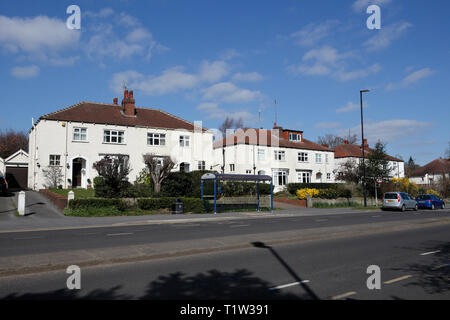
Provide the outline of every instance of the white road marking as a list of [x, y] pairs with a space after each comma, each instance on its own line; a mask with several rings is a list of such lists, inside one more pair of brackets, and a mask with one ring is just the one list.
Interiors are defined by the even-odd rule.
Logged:
[[230, 228], [241, 227], [251, 226], [248, 224], [244, 224], [246, 225], [231, 225]]
[[386, 281], [385, 280], [384, 284], [390, 284], [404, 280], [412, 277], [412, 275], [406, 275], [401, 277], [400, 277]]
[[107, 234], [107, 236], [117, 236], [130, 235], [134, 233], [117, 233], [115, 234]]
[[283, 285], [281, 285], [274, 287], [268, 289], [270, 290], [277, 290], [293, 286], [298, 285], [300, 285], [302, 283], [308, 283], [311, 281], [307, 280], [304, 280], [300, 282], [295, 282]]
[[374, 218], [381, 217], [381, 215], [374, 215], [376, 216], [371, 216]]
[[337, 300], [345, 298], [352, 295], [356, 294], [358, 292], [352, 291], [350, 292], [349, 292], [342, 294], [334, 296], [330, 299], [334, 300]]
[[324, 222], [330, 220], [328, 219], [318, 219], [314, 221], [318, 222]]
[[427, 252], [419, 254], [422, 256], [428, 255], [440, 252], [440, 250], [436, 250], [436, 251]]

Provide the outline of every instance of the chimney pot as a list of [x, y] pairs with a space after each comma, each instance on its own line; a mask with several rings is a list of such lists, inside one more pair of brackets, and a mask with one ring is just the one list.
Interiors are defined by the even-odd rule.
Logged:
[[128, 90], [124, 90], [124, 99], [127, 98], [128, 98]]
[[113, 101], [113, 102], [116, 106], [118, 103], [118, 98], [114, 98]]
[[133, 90], [129, 91], [129, 98], [132, 99], [133, 99], [133, 91], [131, 91]]

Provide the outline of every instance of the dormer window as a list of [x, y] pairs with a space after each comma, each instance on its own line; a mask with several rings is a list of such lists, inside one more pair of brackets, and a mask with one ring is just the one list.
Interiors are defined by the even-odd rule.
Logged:
[[301, 135], [296, 133], [289, 133], [289, 140], [295, 142], [301, 142]]

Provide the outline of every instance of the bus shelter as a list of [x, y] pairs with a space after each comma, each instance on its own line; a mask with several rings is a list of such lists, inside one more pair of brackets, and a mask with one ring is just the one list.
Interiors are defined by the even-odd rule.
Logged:
[[204, 200], [204, 181], [213, 181], [214, 185], [214, 213], [217, 214], [217, 188], [218, 182], [223, 181], [229, 181], [252, 182], [256, 182], [257, 186], [257, 210], [260, 211], [260, 204], [259, 183], [264, 182], [270, 181], [270, 191], [271, 197], [270, 199], [271, 211], [273, 211], [273, 186], [272, 177], [267, 175], [262, 175], [240, 174], [228, 174], [210, 173], [206, 173], [201, 178], [201, 199]]

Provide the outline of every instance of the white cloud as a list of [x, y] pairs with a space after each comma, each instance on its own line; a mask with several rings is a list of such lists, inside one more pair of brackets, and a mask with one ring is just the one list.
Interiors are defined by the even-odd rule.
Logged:
[[17, 78], [23, 79], [25, 78], [29, 78], [36, 77], [39, 73], [40, 69], [38, 66], [32, 65], [33, 66], [15, 67], [11, 70], [11, 75]]
[[316, 123], [315, 126], [317, 128], [329, 129], [333, 129], [337, 128], [341, 126], [341, 123], [337, 122], [318, 122], [320, 123]]
[[211, 63], [208, 61], [203, 61], [200, 66], [200, 70], [199, 75], [200, 79], [205, 81], [212, 82], [218, 81], [228, 74], [229, 74], [229, 68], [226, 62], [222, 61], [218, 60], [220, 61], [214, 61]]
[[246, 122], [254, 120], [254, 115], [249, 112], [245, 110], [233, 111], [223, 109], [219, 107], [218, 103], [210, 102], [206, 102], [197, 106], [197, 110], [201, 111], [206, 113], [206, 119], [224, 119], [227, 117], [238, 120], [238, 119], [242, 119], [245, 123]]
[[421, 69], [411, 73], [400, 81], [399, 83], [391, 83], [387, 85], [386, 90], [392, 90], [401, 88], [405, 88], [420, 81], [421, 80], [430, 76], [435, 72], [429, 68], [424, 68], [422, 69]]
[[45, 16], [39, 16], [32, 18], [11, 18], [0, 15], [0, 46], [12, 52], [23, 52], [29, 54], [40, 54], [45, 55], [54, 53], [55, 51], [59, 51], [76, 46], [80, 37], [80, 32], [76, 30], [69, 30], [66, 25], [65, 21]]
[[353, 56], [353, 53], [349, 52], [345, 53], [339, 53], [335, 48], [328, 46], [322, 46], [324, 47], [308, 50], [302, 58], [302, 63], [295, 65], [290, 65], [287, 70], [296, 76], [301, 74], [306, 75], [321, 76], [328, 75], [340, 81], [347, 81], [364, 77], [377, 72], [380, 70], [380, 66], [376, 64], [363, 68], [347, 71], [346, 64], [347, 60]]
[[364, 43], [365, 48], [369, 51], [375, 51], [387, 48], [392, 42], [407, 32], [408, 29], [412, 27], [412, 24], [408, 22], [401, 22], [388, 26], [384, 26], [379, 30], [376, 31], [378, 32]]
[[337, 109], [336, 112], [337, 113], [344, 113], [354, 111], [359, 109], [360, 107], [360, 106], [351, 102], [347, 102], [349, 103], [345, 106]]
[[[400, 139], [407, 137], [409, 138], [420, 134], [423, 130], [432, 125], [431, 123], [414, 120], [400, 119], [396, 119], [394, 120], [389, 120], [371, 123], [364, 123], [364, 135], [368, 140], [369, 144], [375, 143], [379, 140], [385, 143], [394, 142], [399, 142]], [[361, 127], [359, 125], [351, 129], [351, 132], [361, 132]], [[344, 135], [349, 132], [345, 130], [342, 130], [341, 134]]]
[[305, 26], [301, 29], [291, 34], [290, 37], [295, 39], [295, 41], [298, 45], [305, 46], [310, 46], [314, 45], [322, 39], [328, 36], [330, 32], [339, 22], [335, 20], [330, 20], [320, 24], [315, 24], [311, 23]]
[[114, 10], [108, 7], [102, 9], [98, 12], [86, 11], [85, 14], [86, 17], [103, 18], [108, 17], [114, 14]]
[[355, 12], [359, 12], [362, 11], [365, 13], [368, 6], [371, 5], [377, 5], [381, 6], [389, 4], [392, 1], [390, 0], [358, 0], [353, 3], [352, 7]]
[[246, 89], [242, 89], [238, 87], [232, 83], [228, 82], [222, 82], [213, 85], [200, 91], [204, 94], [203, 95], [202, 99], [207, 100], [217, 100], [230, 103], [245, 102], [249, 102], [257, 100], [263, 97], [260, 91], [253, 91]]
[[243, 73], [239, 72], [235, 74], [234, 74], [232, 78], [233, 81], [238, 82], [240, 81], [245, 82], [255, 82], [263, 80], [264, 78], [262, 75], [257, 72], [253, 72]]

